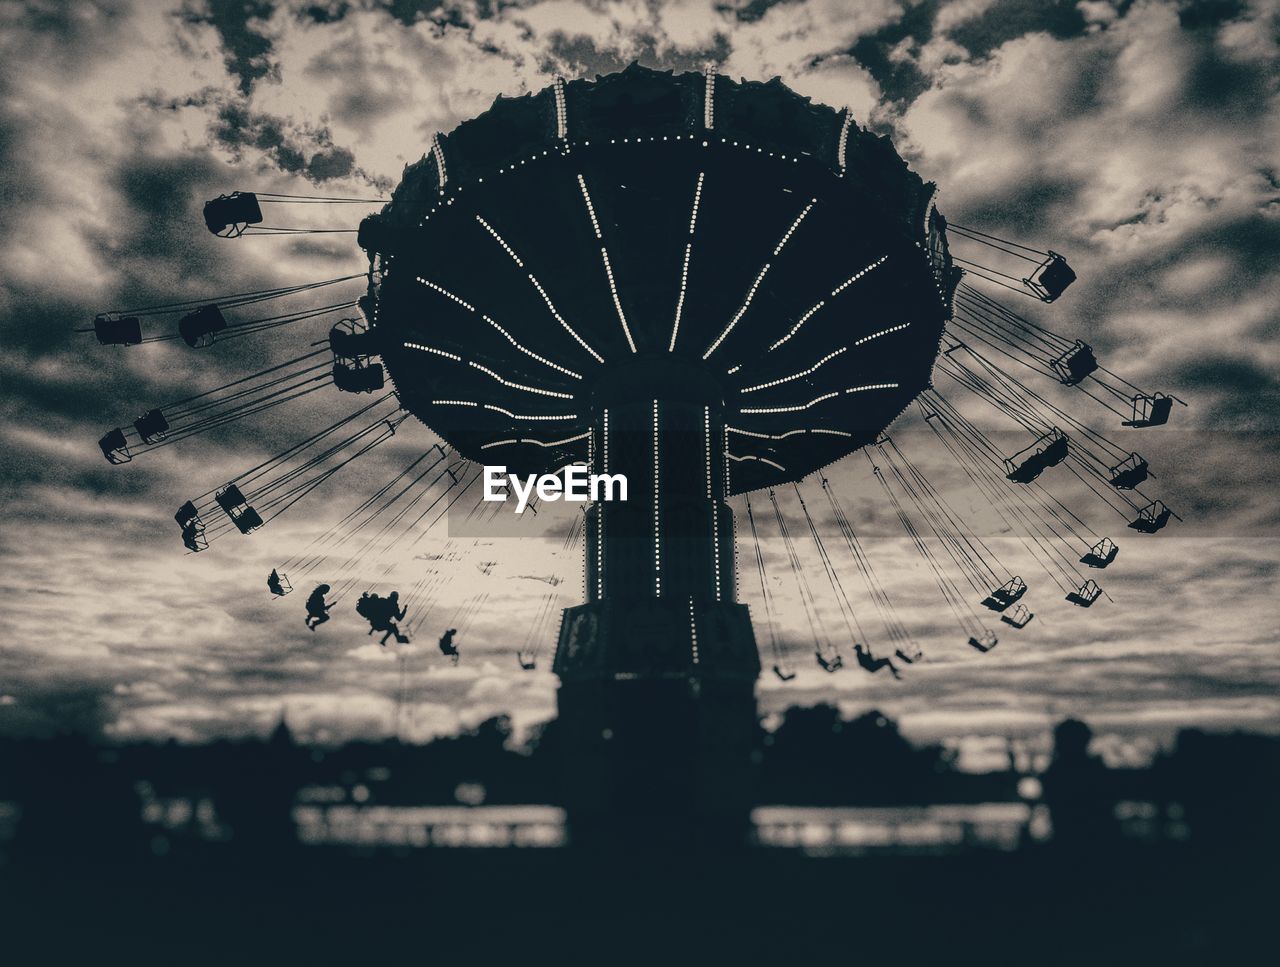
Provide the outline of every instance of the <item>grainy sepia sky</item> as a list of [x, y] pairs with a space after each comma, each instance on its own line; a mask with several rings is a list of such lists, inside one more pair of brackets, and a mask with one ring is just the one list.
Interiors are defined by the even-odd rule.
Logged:
[[[364, 268], [351, 235], [215, 240], [199, 221], [202, 200], [233, 188], [365, 196], [389, 188], [438, 132], [486, 109], [495, 97], [640, 63], [685, 71], [712, 59], [730, 76], [783, 81], [889, 135], [919, 173], [942, 184], [940, 207], [951, 219], [1067, 252], [1082, 280], [1054, 307], [1019, 306], [1050, 326], [1088, 339], [1113, 370], [1191, 402], [1173, 428], [1115, 434], [1153, 461], [1158, 492], [1187, 519], [1157, 537], [1121, 536], [1121, 558], [1101, 579], [1116, 601], [1080, 613], [1041, 582], [1034, 623], [985, 657], [968, 650], [882, 504], [862, 460], [832, 476], [929, 660], [897, 683], [851, 670], [831, 677], [807, 665], [789, 686], [762, 679], [762, 708], [832, 699], [851, 712], [875, 706], [899, 718], [908, 734], [960, 741], [973, 764], [989, 759], [1004, 734], [1039, 734], [1048, 718], [1074, 712], [1095, 723], [1112, 758], [1138, 754], [1182, 724], [1276, 729], [1280, 722], [1276, 442], [1280, 377], [1278, 11], [1276, 1], [1061, 2], [1022, 0], [751, 0], [747, 2], [371, 2], [58, 2], [0, 3], [0, 423], [3, 532], [0, 536], [0, 730], [12, 733], [87, 726], [113, 735], [194, 738], [262, 730], [284, 710], [300, 733], [323, 740], [389, 733], [397, 694], [405, 696], [404, 734], [421, 739], [506, 711], [527, 726], [554, 711], [549, 642], [537, 674], [521, 674], [512, 655], [557, 574], [562, 605], [579, 600], [581, 558], [536, 533], [482, 544], [432, 533], [415, 551], [459, 560], [398, 562], [390, 581], [410, 585], [426, 566], [441, 567], [443, 586], [428, 625], [487, 592], [487, 607], [463, 632], [464, 664], [443, 665], [428, 628], [399, 663], [365, 636], [348, 601], [314, 637], [301, 626], [301, 595], [272, 602], [264, 575], [432, 442], [420, 427], [338, 477], [314, 500], [247, 540], [233, 535], [199, 556], [184, 555], [171, 515], [176, 506], [352, 408], [351, 399], [324, 393], [117, 468], [103, 462], [95, 439], [149, 407], [285, 358], [325, 329], [292, 327], [196, 352], [170, 342], [118, 350], [71, 332], [101, 310], [333, 277]], [[764, 547], [782, 614], [779, 632], [804, 664], [806, 627], [782, 547], [772, 538]], [[962, 475], [918, 436], [903, 431], [904, 446], [966, 513], [982, 514]], [[991, 522], [993, 539], [1035, 585], [1036, 566]], [[1072, 410], [1111, 430], [1115, 419], [1079, 397]], [[743, 599], [755, 605], [748, 546], [740, 546]], [[824, 601], [823, 621], [834, 635], [843, 628], [833, 600]], [[1103, 531], [1125, 527], [1094, 505], [1089, 517]]]

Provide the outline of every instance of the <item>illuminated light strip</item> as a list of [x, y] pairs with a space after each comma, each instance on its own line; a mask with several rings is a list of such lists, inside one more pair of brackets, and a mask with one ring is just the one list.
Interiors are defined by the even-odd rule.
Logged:
[[884, 329], [861, 338], [855, 341], [852, 345], [858, 346], [882, 336], [906, 329], [910, 326], [910, 323], [905, 323]]
[[810, 203], [804, 208], [784, 234], [773, 251], [774, 256], [777, 256], [782, 250], [801, 223], [817, 202], [817, 199], [812, 199]]
[[633, 353], [637, 353], [637, 348], [628, 324], [620, 299], [606, 248], [602, 247], [600, 251], [613, 302], [629, 346]]
[[577, 420], [577, 414], [557, 415], [547, 415], [517, 414], [493, 404], [485, 403], [482, 408], [500, 413], [512, 419], [535, 421], [554, 421]]
[[524, 264], [522, 260], [506, 241], [502, 237], [482, 216], [476, 213], [475, 218], [501, 246], [519, 267], [523, 268]]
[[442, 356], [450, 359], [454, 361], [461, 361], [461, 356], [444, 350], [418, 343], [412, 342], [403, 342], [405, 348], [417, 350]]
[[727, 370], [727, 374], [731, 375], [737, 372], [742, 368], [742, 364], [738, 364]]
[[448, 298], [472, 312], [476, 312], [475, 307], [445, 288], [418, 275], [416, 281]]
[[442, 399], [432, 399], [431, 404], [439, 406], [450, 405], [478, 407], [480, 404], [473, 401]]
[[567, 113], [565, 83], [563, 76], [556, 76], [554, 83], [554, 90], [557, 131], [557, 139], [564, 140], [567, 136]]
[[[604, 549], [603, 537], [605, 526], [605, 511], [606, 503], [597, 505], [598, 512], [597, 517], [597, 599], [603, 599]], [[608, 410], [606, 407], [603, 411], [602, 432], [602, 473], [608, 473], [609, 459], [608, 447], [609, 443]]]
[[714, 96], [716, 69], [713, 64], [709, 64], [705, 70], [704, 103], [704, 128], [710, 130], [714, 128]]
[[553, 441], [541, 441], [529, 438], [521, 438], [496, 441], [480, 445], [482, 450], [505, 445], [525, 444], [548, 448], [576, 442], [590, 438], [589, 431], [575, 436]]
[[599, 363], [603, 363], [604, 359], [567, 323], [559, 313], [554, 304], [538, 280], [534, 275], [529, 274], [529, 279], [540, 294], [552, 315], [560, 324], [578, 343], [584, 349]]
[[821, 433], [851, 438], [852, 434], [845, 431], [817, 428], [799, 428], [779, 434], [770, 434], [733, 427], [726, 427], [727, 431], [750, 437], [762, 439], [781, 440], [796, 435]]
[[654, 537], [655, 597], [661, 597], [661, 547], [660, 543], [661, 523], [660, 490], [659, 473], [660, 467], [659, 444], [659, 403], [655, 399], [652, 404], [653, 420], [653, 501]]
[[847, 351], [847, 347], [842, 347], [830, 353], [808, 368], [788, 376], [780, 378], [745, 388], [740, 392], [747, 393], [769, 388], [810, 375], [827, 362], [839, 355]]
[[513, 347], [547, 366], [576, 379], [582, 380], [583, 376], [547, 359], [520, 344], [507, 330], [486, 314], [481, 314], [482, 318], [501, 333]]
[[692, 237], [695, 230], [705, 173], [700, 171], [695, 189], [694, 199], [692, 204], [689, 228], [690, 239], [687, 243], [685, 248], [682, 267], [679, 292], [672, 333], [669, 345], [669, 353], [674, 351], [682, 316], [683, 307], [686, 295], [688, 280], [688, 274], [692, 248]]
[[712, 507], [713, 540], [714, 586], [715, 598], [718, 602], [721, 598], [720, 559], [720, 546], [718, 520], [718, 505], [713, 502]]
[[474, 361], [468, 361], [470, 366], [479, 370], [507, 387], [542, 395], [563, 399], [574, 399], [573, 394], [553, 391], [514, 382], [506, 379], [487, 367]]
[[830, 295], [833, 297], [884, 263], [888, 259], [887, 253], [865, 267], [835, 288]]
[[757, 408], [741, 408], [739, 412], [745, 414], [771, 414], [804, 411], [819, 403], [840, 396], [839, 392], [834, 391], [816, 398], [807, 403], [793, 406]]
[[723, 480], [722, 497], [727, 496], [730, 489], [730, 462], [728, 456], [728, 432], [726, 427], [722, 432], [723, 472]]
[[727, 458], [736, 462], [742, 462], [752, 460], [765, 463], [781, 471], [786, 472], [786, 468], [779, 464], [766, 458], [753, 455], [747, 455], [739, 456], [726, 452]]
[[838, 142], [837, 155], [838, 166], [842, 175], [843, 175], [846, 169], [846, 158], [847, 142], [852, 120], [851, 116], [851, 112], [847, 106], [844, 110], [844, 116]]
[[708, 405], [704, 410], [705, 459], [706, 477], [706, 489], [708, 499], [713, 499], [713, 479], [712, 462], [710, 416], [710, 409]]
[[881, 383], [877, 384], [871, 384], [844, 389], [844, 393], [848, 394], [868, 391], [900, 388], [900, 384], [896, 383]]
[[825, 305], [825, 300], [821, 300], [806, 311], [788, 333], [783, 337], [770, 346], [768, 351], [773, 351], [793, 337], [810, 317], [811, 317]]
[[723, 331], [701, 357], [705, 361], [718, 348], [740, 320], [749, 307], [759, 286], [770, 267], [770, 263], [765, 263], [752, 284], [746, 297], [740, 308]]
[[439, 138], [439, 134], [434, 134], [432, 140], [431, 147], [432, 153], [437, 165], [439, 178], [440, 189], [442, 192], [447, 182], [447, 173], [444, 154]]
[[689, 610], [691, 637], [691, 651], [692, 661], [695, 666], [699, 663], [699, 653], [698, 648], [694, 599], [690, 595], [689, 602]]
[[602, 236], [600, 228], [587, 186], [583, 175], [579, 173], [576, 177], [587, 208], [596, 238], [601, 240]]

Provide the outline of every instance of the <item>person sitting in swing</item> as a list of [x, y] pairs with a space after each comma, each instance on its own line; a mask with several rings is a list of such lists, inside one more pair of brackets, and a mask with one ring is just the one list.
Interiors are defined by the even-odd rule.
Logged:
[[397, 628], [396, 621], [403, 620], [407, 611], [399, 606], [398, 592], [393, 591], [388, 598], [383, 598], [375, 594], [363, 593], [356, 607], [357, 611], [370, 622], [369, 634], [379, 631], [385, 632], [379, 644], [385, 646], [388, 639], [394, 635], [398, 643], [408, 643], [410, 639]]
[[871, 673], [877, 672], [882, 668], [887, 667], [895, 679], [901, 679], [897, 669], [889, 658], [874, 658], [869, 650], [859, 643], [855, 643], [854, 648], [858, 663], [864, 669]]
[[439, 647], [442, 654], [451, 658], [454, 665], [457, 665], [460, 659], [460, 654], [457, 647], [454, 643], [454, 639], [457, 629], [450, 628], [439, 638]]
[[310, 630], [314, 631], [318, 625], [330, 621], [329, 611], [333, 605], [325, 601], [325, 596], [330, 590], [330, 586], [326, 584], [319, 584], [313, 591], [306, 601], [306, 616], [305, 623]]

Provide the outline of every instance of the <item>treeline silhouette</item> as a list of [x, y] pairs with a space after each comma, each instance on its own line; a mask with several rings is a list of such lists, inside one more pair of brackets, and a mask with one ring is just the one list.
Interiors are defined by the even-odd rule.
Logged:
[[[172, 832], [255, 853], [286, 848], [295, 843], [293, 808], [309, 794], [323, 803], [394, 806], [463, 804], [558, 804], [561, 770], [572, 767], [559, 752], [557, 722], [536, 727], [523, 745], [514, 743], [510, 719], [497, 716], [464, 733], [416, 745], [396, 740], [354, 741], [332, 749], [299, 745], [283, 721], [266, 739], [218, 740], [199, 745], [164, 742], [110, 743], [81, 734], [65, 734], [47, 739], [0, 739], [0, 802], [10, 804], [8, 845], [0, 824], [0, 854], [15, 862], [51, 857], [124, 856], [153, 847], [159, 809], [180, 807], [182, 815], [163, 824]], [[1029, 795], [1023, 782], [1032, 770], [1010, 750], [1005, 768], [978, 774], [958, 769], [954, 752], [936, 744], [915, 745], [902, 736], [895, 722], [875, 710], [847, 720], [831, 705], [790, 708], [774, 731], [759, 731], [756, 803], [802, 806], [918, 806], [941, 803], [1043, 801], [1051, 810], [1054, 838], [1059, 844], [1099, 845], [1119, 835], [1116, 804], [1133, 801], [1153, 805], [1160, 816], [1174, 818], [1198, 843], [1274, 843], [1280, 795], [1280, 742], [1275, 737], [1242, 733], [1212, 734], [1189, 728], [1146, 768], [1111, 769], [1088, 751], [1092, 733], [1084, 723], [1068, 719], [1055, 728], [1052, 760], [1036, 778], [1043, 790]]]

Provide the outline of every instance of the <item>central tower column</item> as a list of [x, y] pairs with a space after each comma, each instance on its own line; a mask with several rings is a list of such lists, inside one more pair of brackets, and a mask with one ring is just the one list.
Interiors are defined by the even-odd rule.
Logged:
[[561, 682], [558, 698], [561, 725], [572, 764], [566, 775], [568, 803], [575, 838], [595, 833], [644, 840], [647, 832], [663, 837], [738, 840], [745, 834], [750, 804], [751, 755], [757, 732], [754, 686], [760, 665], [747, 608], [736, 601], [733, 515], [725, 501], [728, 479], [722, 392], [703, 367], [664, 354], [653, 358], [638, 355], [607, 371], [592, 396], [591, 472], [627, 477], [627, 501], [599, 501], [587, 510], [584, 550], [586, 603], [564, 611], [554, 665]]

